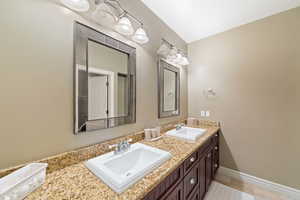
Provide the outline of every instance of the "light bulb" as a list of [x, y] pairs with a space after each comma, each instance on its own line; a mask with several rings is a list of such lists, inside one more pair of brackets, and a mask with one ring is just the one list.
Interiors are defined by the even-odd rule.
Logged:
[[90, 6], [89, 1], [87, 0], [61, 0], [62, 3], [67, 7], [73, 10], [80, 12], [85, 12], [89, 10]]

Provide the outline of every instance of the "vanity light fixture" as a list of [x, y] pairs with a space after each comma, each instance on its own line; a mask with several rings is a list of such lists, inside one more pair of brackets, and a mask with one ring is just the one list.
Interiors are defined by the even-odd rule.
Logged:
[[89, 1], [87, 0], [61, 0], [62, 3], [67, 7], [73, 10], [80, 12], [85, 12], [89, 10], [90, 6]]
[[182, 66], [189, 65], [189, 62], [187, 57], [183, 52], [182, 50], [178, 49], [172, 44], [166, 40], [164, 39], [162, 39], [162, 41], [161, 45], [156, 53], [162, 57], [167, 59], [167, 61], [177, 64]]
[[[132, 35], [131, 39], [137, 43], [142, 44], [148, 43], [149, 39], [145, 30], [143, 27], [143, 23], [140, 20], [123, 8], [119, 0], [95, 0], [96, 9], [93, 13], [94, 16], [100, 16], [102, 15], [97, 13], [100, 12], [104, 12], [107, 14], [115, 13], [115, 17], [117, 22], [114, 26], [114, 29], [119, 33], [123, 35], [128, 36]], [[135, 31], [131, 21], [135, 21], [138, 25], [139, 28]], [[113, 11], [108, 9], [108, 7], [113, 8], [114, 12]], [[99, 21], [95, 19], [94, 17], [94, 20]], [[106, 11], [109, 10], [109, 12]], [[105, 4], [106, 6], [103, 5]]]

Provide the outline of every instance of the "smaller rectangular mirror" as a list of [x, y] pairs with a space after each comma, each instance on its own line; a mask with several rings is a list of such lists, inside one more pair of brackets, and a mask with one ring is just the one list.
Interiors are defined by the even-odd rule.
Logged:
[[169, 117], [174, 116], [180, 115], [180, 69], [170, 64], [162, 59], [159, 60], [158, 69], [158, 80], [159, 98], [159, 118]]

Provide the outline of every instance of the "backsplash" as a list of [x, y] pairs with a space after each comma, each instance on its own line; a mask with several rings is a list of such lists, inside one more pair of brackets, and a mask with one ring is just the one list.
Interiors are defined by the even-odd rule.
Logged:
[[[138, 142], [144, 139], [144, 131], [139, 132], [133, 133], [126, 136], [119, 137], [114, 139], [103, 142], [71, 151], [60, 154], [43, 159], [36, 161], [32, 161], [21, 165], [6, 169], [0, 170], [0, 178], [5, 176], [22, 167], [32, 162], [37, 162], [48, 163], [47, 173], [51, 173], [57, 170], [63, 169], [64, 168], [84, 161], [89, 159], [111, 151], [107, 146], [118, 143], [124, 140], [132, 139], [133, 143]], [[175, 124], [180, 123], [185, 123], [187, 119], [178, 120], [174, 121], [161, 125], [161, 131], [164, 132], [173, 128]], [[210, 122], [205, 122], [207, 124]]]

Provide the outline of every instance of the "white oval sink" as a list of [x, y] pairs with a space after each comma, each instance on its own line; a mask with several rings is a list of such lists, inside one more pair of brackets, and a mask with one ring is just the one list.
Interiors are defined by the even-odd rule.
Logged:
[[166, 135], [167, 135], [190, 141], [194, 142], [201, 136], [206, 132], [206, 129], [195, 128], [187, 127], [182, 127], [182, 128], [178, 130], [174, 129], [171, 130], [166, 133]]
[[152, 147], [140, 143], [132, 144], [129, 150], [123, 153], [116, 155], [112, 152], [96, 157], [85, 162], [86, 167], [90, 170], [105, 183], [112, 188], [115, 192], [120, 193], [128, 188], [149, 173], [166, 161], [171, 158], [171, 153]]

